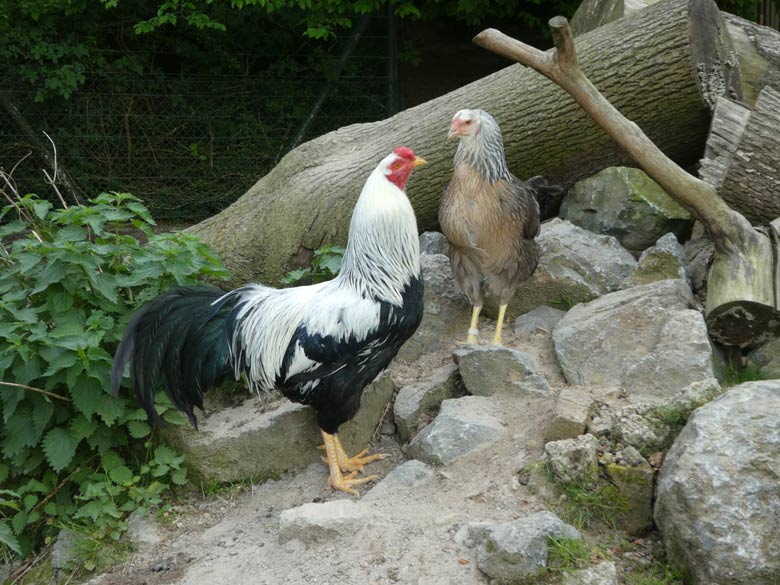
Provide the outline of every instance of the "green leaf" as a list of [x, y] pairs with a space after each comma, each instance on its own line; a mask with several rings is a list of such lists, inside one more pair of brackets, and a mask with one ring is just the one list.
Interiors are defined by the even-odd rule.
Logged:
[[8, 465], [4, 463], [0, 463], [0, 485], [2, 484], [8, 479], [9, 475], [9, 467]]
[[20, 543], [14, 534], [11, 528], [6, 521], [0, 521], [0, 543], [6, 546], [20, 556], [22, 553]]
[[36, 216], [40, 219], [44, 219], [48, 213], [51, 208], [53, 207], [52, 203], [46, 200], [38, 200], [33, 205], [33, 210]]
[[111, 427], [124, 412], [124, 406], [123, 401], [110, 395], [101, 392], [96, 404], [95, 411], [103, 420], [107, 426]]
[[6, 422], [5, 429], [5, 439], [3, 442], [3, 452], [7, 457], [11, 457], [19, 453], [26, 447], [31, 447], [37, 444], [39, 437], [34, 428], [30, 423], [31, 413], [29, 406], [25, 404], [17, 409], [13, 416]]
[[47, 460], [53, 469], [58, 472], [65, 468], [72, 460], [75, 454], [77, 444], [65, 429], [59, 427], [55, 427], [48, 432], [43, 442], [43, 447]]
[[44, 355], [44, 358], [49, 360], [49, 366], [43, 376], [51, 376], [61, 370], [66, 369], [75, 364], [78, 356], [75, 352], [61, 349], [56, 347], [57, 351], [52, 354], [48, 357]]
[[127, 425], [130, 435], [134, 438], [139, 439], [143, 438], [147, 436], [151, 433], [151, 429], [147, 422], [143, 421], [131, 420]]
[[83, 374], [78, 377], [77, 382], [74, 386], [70, 388], [71, 397], [76, 408], [89, 420], [97, 410], [100, 400], [105, 394], [97, 380]]
[[0, 225], [0, 238], [5, 238], [6, 236], [19, 234], [27, 230], [28, 226], [24, 221], [15, 220], [4, 225]]
[[95, 419], [87, 418], [82, 414], [80, 414], [72, 419], [68, 430], [72, 438], [77, 443], [93, 434], [98, 427], [98, 423]]

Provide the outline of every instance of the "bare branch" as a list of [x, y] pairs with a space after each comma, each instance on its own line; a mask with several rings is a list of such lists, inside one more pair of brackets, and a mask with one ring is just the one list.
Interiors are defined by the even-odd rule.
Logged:
[[[58, 166], [58, 162], [56, 145], [47, 132], [42, 131], [51, 144], [53, 152], [53, 160], [52, 164], [53, 168], [53, 172], [51, 177], [46, 169], [41, 169], [46, 178], [46, 182], [51, 186], [57, 195], [63, 207], [67, 210], [68, 206], [57, 185]], [[78, 204], [78, 199], [74, 192], [74, 196]]]
[[0, 381], [0, 385], [19, 388], [28, 390], [43, 394], [49, 397], [54, 398], [68, 402], [72, 402], [69, 398], [37, 388], [22, 384]]

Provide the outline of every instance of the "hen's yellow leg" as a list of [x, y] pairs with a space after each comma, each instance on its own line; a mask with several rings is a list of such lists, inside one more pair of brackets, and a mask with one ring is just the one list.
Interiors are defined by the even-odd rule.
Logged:
[[472, 317], [469, 330], [468, 331], [467, 343], [474, 344], [478, 344], [478, 322], [479, 316], [483, 305], [474, 305], [472, 313]]
[[354, 477], [358, 471], [353, 471], [344, 477], [340, 467], [338, 458], [337, 437], [321, 431], [325, 447], [330, 474], [328, 482], [328, 487], [332, 489], [337, 489], [359, 497], [359, 492], [353, 486], [361, 484], [377, 479], [379, 477], [374, 475], [356, 479]]
[[499, 305], [499, 312], [497, 320], [495, 334], [493, 340], [493, 344], [498, 345], [502, 345], [502, 331], [506, 308], [507, 308], [507, 304]]
[[371, 462], [383, 459], [388, 456], [385, 454], [365, 455], [369, 449], [365, 449], [353, 456], [349, 457], [342, 445], [338, 435], [333, 435], [335, 442], [337, 457], [340, 469], [344, 472], [361, 471], [365, 465]]

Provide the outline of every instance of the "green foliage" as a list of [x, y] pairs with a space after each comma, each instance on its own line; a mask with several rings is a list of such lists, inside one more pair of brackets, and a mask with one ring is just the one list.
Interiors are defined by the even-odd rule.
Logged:
[[343, 256], [345, 249], [339, 246], [327, 245], [314, 251], [311, 261], [311, 266], [307, 268], [299, 269], [288, 272], [282, 279], [282, 284], [288, 285], [292, 285], [304, 283], [317, 283], [329, 280], [336, 276], [340, 269]]
[[587, 565], [593, 557], [595, 553], [594, 549], [582, 538], [575, 539], [571, 538], [564, 538], [548, 537], [548, 572], [561, 573], [569, 572], [583, 567]]
[[768, 378], [757, 364], [748, 364], [742, 367], [738, 366], [733, 363], [730, 363], [726, 366], [723, 378], [723, 387], [730, 387], [751, 381], [760, 381]]
[[559, 486], [565, 496], [560, 503], [562, 518], [579, 528], [588, 526], [595, 521], [600, 521], [607, 525], [612, 526], [617, 515], [628, 510], [628, 503], [626, 498], [615, 485], [602, 481], [587, 485], [570, 483]]
[[[152, 221], [145, 207], [132, 195], [104, 192], [89, 204], [54, 210], [52, 204], [29, 194], [0, 212], [0, 296], [0, 412], [0, 449], [3, 455], [0, 476], [0, 544], [17, 555], [26, 556], [57, 526], [76, 521], [95, 539], [119, 539], [128, 511], [162, 505], [163, 494], [173, 485], [187, 482], [183, 459], [166, 446], [152, 446], [145, 413], [130, 400], [109, 395], [109, 378], [113, 351], [132, 309], [176, 284], [192, 283], [200, 277], [225, 278], [227, 273], [212, 251], [190, 234], [152, 234]], [[166, 421], [183, 420], [167, 402], [158, 405]], [[143, 245], [131, 232], [147, 239]]]
[[632, 571], [626, 574], [626, 585], [683, 585], [683, 580], [680, 574], [669, 566], [656, 561], [648, 566], [637, 567]]

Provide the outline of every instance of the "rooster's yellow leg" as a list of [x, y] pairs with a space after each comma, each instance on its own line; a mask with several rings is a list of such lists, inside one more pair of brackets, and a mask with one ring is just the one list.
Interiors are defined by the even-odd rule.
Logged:
[[328, 487], [332, 489], [336, 489], [359, 497], [359, 492], [353, 486], [361, 484], [377, 479], [379, 477], [374, 475], [354, 480], [355, 470], [346, 476], [343, 475], [339, 464], [336, 444], [337, 440], [336, 436], [321, 431], [325, 447], [330, 474], [328, 482]]
[[498, 345], [502, 345], [502, 331], [506, 308], [507, 308], [507, 304], [499, 305], [499, 312], [497, 320], [495, 334], [493, 340], [493, 344]]
[[342, 445], [338, 435], [333, 435], [335, 443], [338, 462], [340, 469], [344, 472], [361, 471], [365, 465], [371, 462], [383, 459], [388, 456], [385, 454], [377, 454], [365, 456], [369, 449], [365, 449], [353, 456], [349, 457]]
[[472, 344], [478, 344], [478, 322], [479, 316], [483, 305], [474, 305], [472, 313], [472, 317], [469, 330], [468, 332], [467, 343]]

